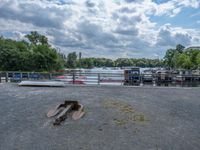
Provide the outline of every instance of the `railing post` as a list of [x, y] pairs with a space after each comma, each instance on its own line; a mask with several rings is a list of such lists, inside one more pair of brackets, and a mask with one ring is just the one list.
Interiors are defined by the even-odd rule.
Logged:
[[24, 80], [22, 79], [23, 75], [22, 77], [22, 71], [20, 74], [20, 81]]
[[98, 73], [98, 85], [100, 85], [100, 73]]
[[52, 77], [52, 73], [49, 73], [49, 78], [51, 81]]
[[30, 78], [30, 73], [28, 71], [27, 75], [28, 81]]
[[75, 72], [73, 72], [73, 84], [75, 84]]
[[6, 82], [8, 82], [8, 72], [6, 72]]

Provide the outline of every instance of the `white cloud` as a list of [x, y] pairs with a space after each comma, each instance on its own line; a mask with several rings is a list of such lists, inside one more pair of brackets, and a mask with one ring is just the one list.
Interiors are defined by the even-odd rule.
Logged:
[[200, 32], [198, 32], [194, 29], [186, 29], [179, 27], [173, 27], [169, 24], [165, 24], [164, 26], [161, 26], [159, 30], [157, 35], [157, 39], [156, 46], [163, 46], [174, 47], [178, 44], [181, 44], [187, 47], [199, 41], [199, 38]]
[[50, 42], [56, 47], [60, 47], [62, 51], [67, 53], [71, 51], [82, 51], [86, 56], [112, 57], [110, 58], [119, 57], [155, 57], [155, 54], [163, 54], [159, 51], [168, 47], [173, 46], [177, 43], [181, 43], [189, 45], [199, 40], [200, 33], [193, 29], [186, 29], [179, 27], [174, 27], [171, 25], [164, 25], [159, 27], [156, 22], [151, 22], [151, 15], [174, 17], [182, 11], [185, 7], [191, 7], [195, 8], [199, 7], [199, 1], [195, 0], [172, 0], [164, 3], [158, 4], [150, 0], [121, 0], [117, 1], [105, 0], [77, 0], [57, 0], [53, 1], [47, 0], [36, 0], [32, 1], [14, 0], [0, 0], [0, 34], [11, 32], [16, 39], [21, 39], [23, 35], [31, 31], [36, 30], [42, 34], [44, 34], [48, 37]]
[[179, 5], [186, 6], [184, 7], [189, 7], [198, 8], [200, 4], [200, 1], [198, 0], [176, 0], [178, 4]]

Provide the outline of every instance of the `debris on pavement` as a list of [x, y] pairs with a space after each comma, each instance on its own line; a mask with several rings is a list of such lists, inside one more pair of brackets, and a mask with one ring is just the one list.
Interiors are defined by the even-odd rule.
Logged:
[[75, 120], [77, 120], [84, 116], [85, 112], [84, 111], [84, 106], [77, 101], [73, 101], [65, 100], [67, 101], [63, 101], [65, 102], [57, 105], [56, 106], [56, 107], [48, 111], [50, 112], [47, 113], [47, 117], [54, 117], [56, 116], [55, 120], [53, 124], [54, 125], [60, 125], [60, 123], [64, 121], [66, 118], [67, 120], [68, 115], [72, 114], [72, 119]]

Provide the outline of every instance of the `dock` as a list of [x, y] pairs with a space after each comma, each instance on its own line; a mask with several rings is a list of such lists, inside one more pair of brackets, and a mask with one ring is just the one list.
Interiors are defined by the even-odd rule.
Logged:
[[[120, 150], [159, 150], [199, 150], [200, 144], [200, 132], [199, 128], [200, 120], [200, 88], [147, 87], [113, 86], [88, 86], [70, 85], [64, 88], [48, 87], [20, 87], [15, 83], [0, 83], [0, 112], [1, 116], [0, 127], [0, 149], [5, 150], [11, 150], [15, 149], [26, 150], [36, 150], [53, 150], [57, 149], [62, 150]], [[74, 121], [68, 118], [59, 126], [53, 126], [53, 120], [46, 117], [48, 110], [64, 100], [77, 100], [85, 106], [85, 116], [78, 121]]]

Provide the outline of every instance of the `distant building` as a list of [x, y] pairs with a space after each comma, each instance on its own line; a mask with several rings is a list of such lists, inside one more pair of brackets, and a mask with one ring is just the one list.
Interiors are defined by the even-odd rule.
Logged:
[[200, 50], [200, 46], [190, 46], [192, 47], [188, 47], [187, 50], [190, 49], [196, 49]]

